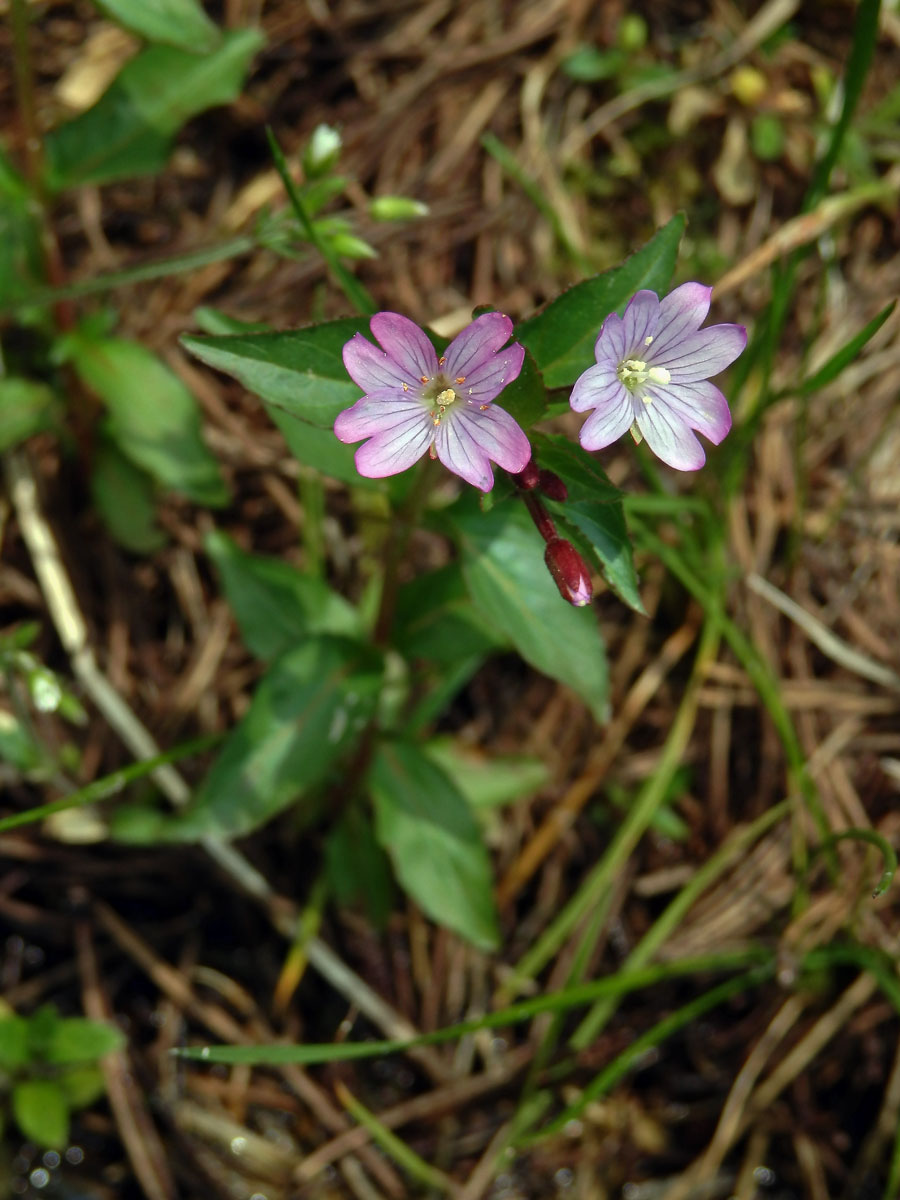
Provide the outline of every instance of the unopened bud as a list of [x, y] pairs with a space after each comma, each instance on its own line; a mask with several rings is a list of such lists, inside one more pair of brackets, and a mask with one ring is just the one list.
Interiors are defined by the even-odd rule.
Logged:
[[579, 553], [569, 541], [556, 537], [548, 542], [545, 552], [545, 563], [564, 600], [577, 607], [583, 607], [591, 602], [593, 591], [590, 577], [587, 566]]
[[341, 149], [341, 135], [337, 129], [322, 122], [315, 128], [303, 155], [303, 167], [307, 178], [315, 178], [328, 172], [338, 159]]
[[427, 215], [429, 211], [428, 206], [422, 202], [408, 197], [392, 195], [382, 195], [371, 200], [369, 206], [369, 213], [374, 220], [384, 221], [407, 220]]
[[568, 499], [567, 487], [560, 477], [550, 470], [542, 469], [539, 474], [539, 485], [544, 494], [551, 500], [563, 502]]
[[538, 487], [540, 477], [540, 473], [534, 459], [530, 458], [527, 464], [523, 470], [513, 475], [513, 477], [518, 487], [526, 491], [531, 491]]

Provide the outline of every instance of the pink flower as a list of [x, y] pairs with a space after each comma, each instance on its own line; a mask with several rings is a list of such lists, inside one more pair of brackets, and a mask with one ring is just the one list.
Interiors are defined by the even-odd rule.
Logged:
[[708, 380], [731, 364], [745, 348], [747, 336], [743, 325], [723, 324], [699, 329], [709, 310], [711, 288], [690, 281], [677, 288], [660, 301], [652, 290], [637, 291], [621, 317], [612, 313], [603, 324], [595, 346], [596, 363], [577, 379], [570, 397], [571, 407], [578, 412], [593, 410], [580, 431], [580, 444], [590, 451], [606, 447], [630, 429], [637, 442], [644, 438], [653, 452], [667, 464], [679, 470], [696, 470], [705, 463], [705, 453], [693, 431], [697, 431], [718, 445], [731, 428], [731, 415], [724, 395]]
[[523, 470], [532, 455], [528, 438], [508, 412], [491, 403], [504, 387], [519, 376], [525, 354], [518, 342], [503, 348], [514, 328], [509, 318], [495, 311], [478, 317], [452, 341], [440, 359], [425, 333], [407, 317], [386, 311], [371, 317], [370, 328], [381, 350], [357, 332], [343, 348], [343, 361], [350, 376], [366, 393], [355, 405], [337, 415], [334, 434], [345, 444], [368, 438], [356, 452], [355, 461], [360, 474], [374, 479], [399, 473], [414, 464], [426, 451], [468, 482], [486, 492], [493, 486], [492, 461], [511, 473]]

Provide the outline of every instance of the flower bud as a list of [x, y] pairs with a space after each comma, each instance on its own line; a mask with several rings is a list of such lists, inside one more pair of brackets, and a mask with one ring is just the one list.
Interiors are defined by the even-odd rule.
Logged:
[[579, 553], [569, 541], [559, 538], [554, 538], [548, 542], [545, 552], [545, 563], [564, 600], [577, 607], [587, 606], [592, 599], [593, 589], [587, 566]]
[[525, 491], [530, 491], [536, 489], [539, 483], [540, 474], [533, 457], [531, 457], [523, 470], [513, 475], [514, 480], [519, 488]]
[[539, 475], [539, 485], [544, 494], [551, 500], [563, 502], [568, 499], [567, 487], [560, 477], [550, 470], [542, 469]]
[[337, 129], [324, 123], [316, 127], [303, 153], [303, 167], [307, 178], [314, 178], [325, 174], [334, 166], [340, 153], [342, 144], [341, 135]]
[[372, 199], [369, 204], [369, 214], [373, 219], [381, 221], [407, 220], [427, 215], [429, 211], [428, 206], [422, 202], [408, 197], [392, 195], [384, 195]]

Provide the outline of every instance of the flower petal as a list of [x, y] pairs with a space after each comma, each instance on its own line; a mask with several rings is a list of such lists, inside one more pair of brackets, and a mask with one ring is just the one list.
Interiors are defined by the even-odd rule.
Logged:
[[391, 312], [382, 312], [374, 315], [370, 321], [371, 331], [388, 355], [409, 377], [420, 381], [423, 376], [429, 379], [438, 372], [437, 353], [425, 333], [413, 322], [404, 316]]
[[430, 417], [423, 401], [396, 387], [375, 389], [359, 400], [356, 404], [338, 414], [334, 424], [334, 431], [339, 440], [345, 443], [352, 443], [368, 437], [388, 432], [399, 424], [404, 424], [406, 420], [425, 415]]
[[653, 403], [667, 408], [678, 418], [702, 434], [717, 446], [731, 429], [732, 419], [727, 402], [721, 391], [711, 382], [703, 380], [688, 384], [681, 383], [655, 388]]
[[733, 362], [745, 348], [747, 339], [746, 329], [742, 326], [733, 324], [722, 324], [709, 327], [688, 335], [672, 345], [663, 353], [654, 354], [653, 362], [655, 366], [663, 366], [672, 374], [672, 383], [688, 383], [706, 379], [718, 374]]
[[665, 353], [683, 337], [698, 330], [708, 314], [712, 289], [696, 282], [689, 282], [679, 286], [660, 301], [658, 322], [651, 353], [652, 363], [661, 363], [660, 355]]
[[614, 364], [610, 361], [605, 360], [589, 368], [577, 379], [569, 398], [570, 405], [574, 411], [581, 412], [594, 408], [609, 406], [627, 401], [627, 390], [618, 378]]
[[449, 378], [471, 375], [505, 345], [513, 331], [513, 324], [509, 317], [498, 312], [488, 312], [478, 317], [457, 335], [446, 349], [444, 369]]
[[418, 374], [411, 374], [382, 350], [375, 346], [360, 333], [356, 333], [344, 346], [342, 354], [346, 370], [355, 383], [367, 394], [379, 389], [390, 387], [400, 388], [403, 384], [420, 389], [422, 385]]
[[624, 321], [616, 313], [612, 313], [607, 316], [602, 325], [597, 339], [595, 343], [595, 357], [598, 364], [610, 360], [615, 366], [627, 356], [627, 350]]
[[493, 475], [486, 448], [482, 446], [477, 425], [472, 414], [467, 410], [460, 409], [451, 416], [449, 410], [435, 432], [435, 447], [438, 458], [450, 470], [468, 482], [486, 492], [493, 486]]
[[599, 450], [609, 445], [627, 432], [635, 418], [633, 402], [626, 389], [620, 385], [622, 394], [620, 402], [598, 407], [588, 418], [580, 430], [579, 439], [582, 446], [588, 450]]
[[677, 470], [696, 470], [703, 466], [705, 459], [705, 452], [687, 422], [680, 418], [676, 412], [661, 403], [655, 401], [649, 404], [641, 403], [636, 419], [639, 428], [651, 450], [663, 461]]
[[623, 332], [626, 351], [624, 357], [632, 357], [644, 360], [649, 350], [644, 339], [655, 334], [658, 326], [660, 303], [656, 293], [649, 290], [639, 290], [628, 304], [623, 315]]
[[489, 405], [483, 412], [476, 406], [459, 407], [457, 411], [451, 410], [447, 415], [455, 422], [464, 423], [480, 447], [491, 460], [509, 472], [516, 473], [524, 470], [531, 457], [532, 451], [529, 439], [513, 417], [504, 409], [496, 405]]
[[[513, 343], [505, 349], [493, 355], [487, 360], [476, 365], [465, 378], [465, 385], [454, 385], [465, 400], [475, 404], [488, 404], [519, 376], [524, 360], [525, 349], [518, 343]], [[463, 377], [463, 372], [451, 378]]]
[[433, 441], [434, 427], [429, 413], [423, 409], [418, 414], [411, 414], [388, 430], [373, 436], [356, 451], [355, 458], [356, 467], [361, 475], [371, 478], [381, 478], [399, 473], [414, 465]]

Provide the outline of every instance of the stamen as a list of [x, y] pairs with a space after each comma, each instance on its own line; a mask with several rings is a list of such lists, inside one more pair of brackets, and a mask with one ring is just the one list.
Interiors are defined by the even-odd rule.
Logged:
[[648, 335], [644, 340], [644, 345], [649, 347], [652, 343], [654, 341], [654, 337], [652, 335]]
[[439, 359], [439, 365], [442, 366], [444, 365], [446, 361], [446, 357], [442, 355]]
[[460, 376], [455, 378], [455, 382], [460, 385], [465, 384], [466, 376]]
[[405, 392], [409, 391], [409, 386], [407, 383], [403, 382], [402, 384], [402, 388]]
[[430, 377], [422, 375], [424, 376], [420, 376], [420, 379], [423, 384], [427, 384], [429, 382], [429, 378]]

